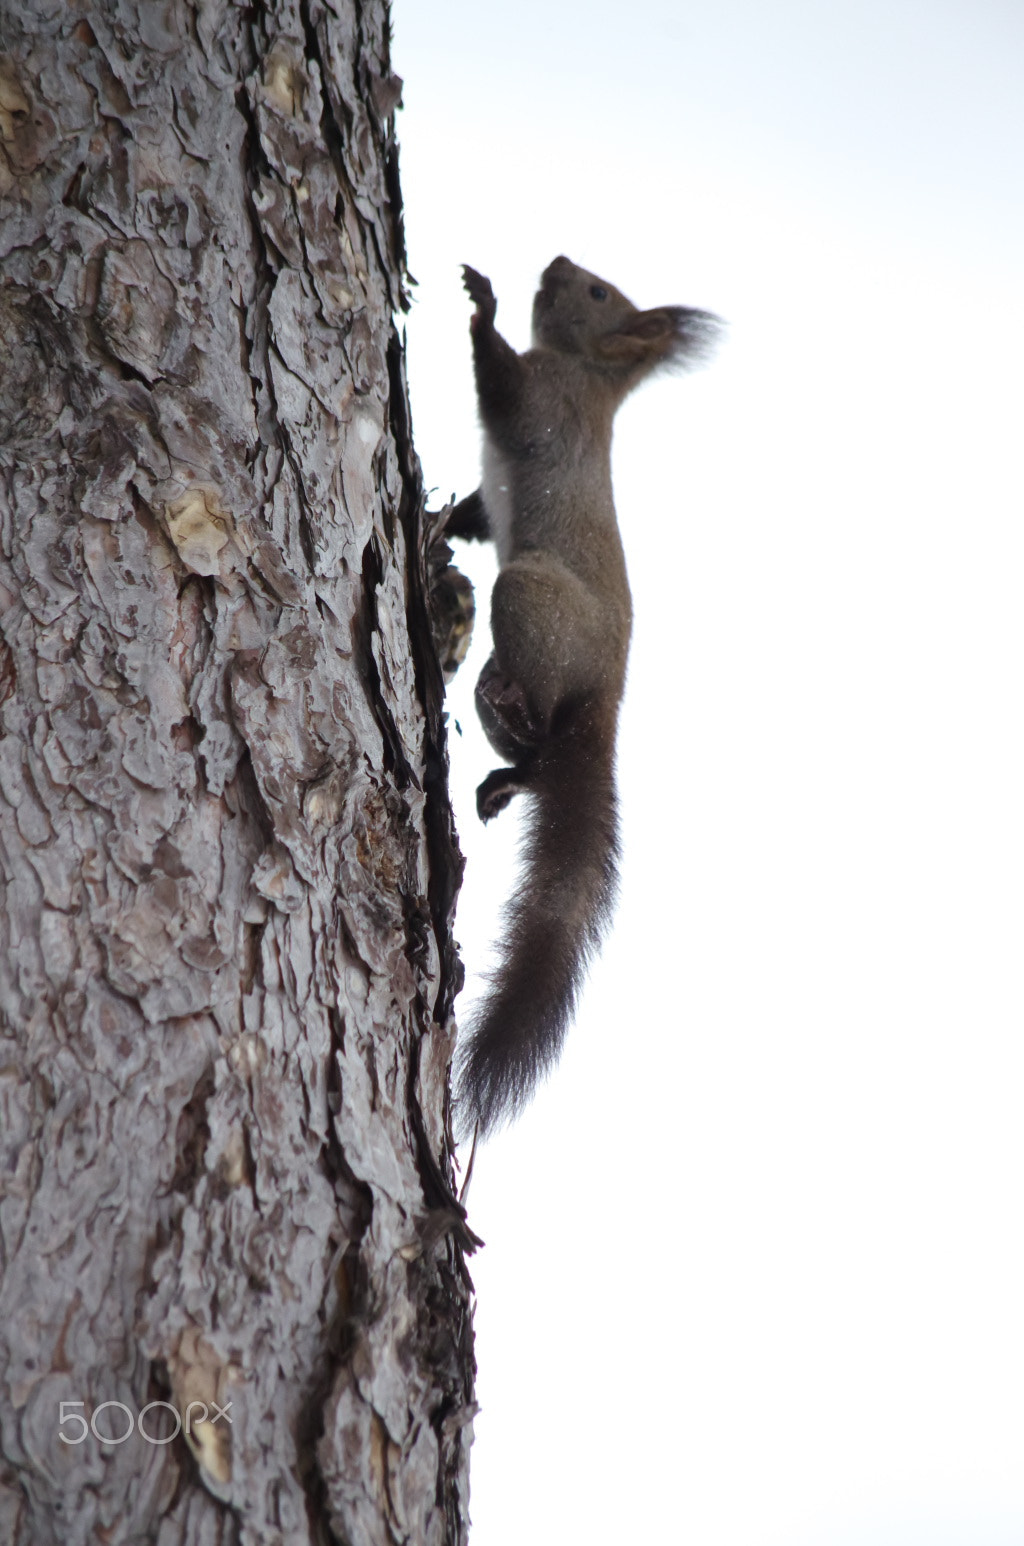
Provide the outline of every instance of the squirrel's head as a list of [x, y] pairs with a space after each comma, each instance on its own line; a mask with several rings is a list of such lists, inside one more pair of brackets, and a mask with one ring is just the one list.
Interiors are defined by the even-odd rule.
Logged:
[[660, 365], [695, 362], [707, 353], [719, 329], [719, 320], [710, 313], [684, 307], [664, 307], [642, 311], [609, 282], [577, 266], [565, 256], [556, 257], [545, 270], [533, 304], [533, 344], [565, 354], [581, 355], [615, 375], [638, 379]]

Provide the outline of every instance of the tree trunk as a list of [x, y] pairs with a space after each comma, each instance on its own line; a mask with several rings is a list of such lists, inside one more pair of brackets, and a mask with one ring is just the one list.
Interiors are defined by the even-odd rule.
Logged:
[[441, 678], [428, 611], [428, 552], [394, 310], [402, 306], [403, 245], [392, 116], [400, 85], [390, 74], [384, 0], [102, 0], [0, 0], [0, 862], [6, 887], [0, 950], [0, 1135], [5, 1163], [0, 1208], [0, 1543], [439, 1543], [465, 1540], [473, 1365], [465, 1250], [473, 1245], [452, 1186], [447, 1077], [458, 974], [450, 921], [460, 870], [447, 793]]

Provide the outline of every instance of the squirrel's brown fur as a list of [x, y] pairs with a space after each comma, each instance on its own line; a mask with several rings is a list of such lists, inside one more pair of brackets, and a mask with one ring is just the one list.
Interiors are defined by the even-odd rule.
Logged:
[[631, 600], [612, 496], [611, 445], [614, 414], [626, 395], [657, 367], [699, 359], [717, 331], [717, 319], [703, 311], [669, 306], [641, 312], [612, 285], [559, 256], [545, 270], [533, 306], [534, 347], [520, 356], [494, 328], [496, 302], [489, 280], [465, 267], [464, 285], [477, 306], [471, 324], [476, 385], [484, 438], [482, 487], [455, 507], [447, 529], [451, 535], [494, 539], [500, 567], [490, 607], [494, 650], [477, 683], [476, 704], [490, 744], [512, 765], [492, 771], [478, 789], [478, 812], [486, 822], [522, 790], [534, 796], [520, 888], [509, 905], [502, 960], [460, 1051], [457, 1100], [460, 1126], [485, 1133], [517, 1112], [559, 1053], [588, 962], [608, 926], [617, 888], [618, 829], [614, 777], [615, 736], [631, 631]]

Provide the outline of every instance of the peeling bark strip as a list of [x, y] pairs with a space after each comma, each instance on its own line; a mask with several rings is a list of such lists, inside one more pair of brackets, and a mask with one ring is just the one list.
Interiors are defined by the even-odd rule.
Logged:
[[243, 6], [228, 0], [0, 0], [0, 858], [5, 890], [0, 926], [0, 1544], [451, 1543], [464, 1541], [473, 1372], [464, 1217], [452, 1193], [446, 1095], [457, 972], [449, 925], [460, 872], [446, 790], [440, 671], [429, 631], [421, 493], [393, 312], [405, 302], [387, 15], [383, 0], [301, 0]]

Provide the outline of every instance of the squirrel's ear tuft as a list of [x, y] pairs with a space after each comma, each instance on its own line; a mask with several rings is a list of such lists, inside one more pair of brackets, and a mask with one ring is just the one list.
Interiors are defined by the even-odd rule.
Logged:
[[599, 340], [597, 346], [601, 359], [609, 364], [630, 367], [645, 365], [651, 369], [663, 364], [694, 363], [707, 357], [713, 347], [721, 327], [719, 319], [710, 313], [683, 307], [663, 307], [637, 312]]
[[704, 363], [713, 353], [725, 330], [725, 324], [715, 314], [695, 308], [673, 307], [665, 309], [672, 315], [674, 324], [674, 342], [667, 357], [671, 361], [682, 365]]

